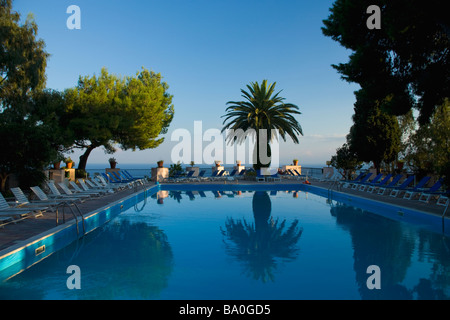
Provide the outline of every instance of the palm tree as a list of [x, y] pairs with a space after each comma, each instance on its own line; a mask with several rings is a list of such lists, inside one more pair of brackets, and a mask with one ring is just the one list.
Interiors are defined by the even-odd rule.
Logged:
[[[255, 148], [256, 156], [256, 163], [253, 167], [256, 169], [262, 168], [263, 164], [268, 167], [268, 163], [262, 163], [259, 144], [260, 138], [260, 130], [265, 129], [271, 132], [270, 138], [267, 139], [267, 155], [270, 159], [271, 153], [269, 144], [276, 136], [272, 129], [278, 130], [279, 135], [286, 141], [286, 136], [290, 136], [295, 143], [299, 144], [298, 135], [303, 135], [302, 128], [293, 115], [300, 114], [298, 106], [290, 103], [284, 103], [285, 98], [279, 97], [280, 91], [274, 94], [276, 82], [268, 85], [267, 80], [263, 80], [261, 85], [257, 82], [247, 85], [248, 91], [241, 89], [242, 95], [247, 101], [231, 101], [227, 102], [226, 114], [221, 117], [224, 117], [222, 132], [231, 129], [227, 137], [229, 143], [243, 143], [249, 133], [256, 133], [256, 144]], [[246, 130], [253, 129], [249, 131]]]

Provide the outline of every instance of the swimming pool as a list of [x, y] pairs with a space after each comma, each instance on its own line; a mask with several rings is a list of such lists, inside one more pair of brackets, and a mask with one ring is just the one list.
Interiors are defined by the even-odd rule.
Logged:
[[[377, 214], [366, 210], [363, 203], [354, 206], [358, 200], [337, 196], [330, 198], [317, 194], [312, 187], [302, 186], [285, 190], [280, 185], [276, 189], [266, 186], [243, 188], [236, 186], [225, 187], [168, 185], [124, 211], [117, 213], [112, 220], [0, 285], [0, 299], [226, 299], [240, 300], [293, 299], [448, 299], [450, 295], [450, 239], [433, 221], [426, 223], [408, 212], [398, 214], [398, 210], [385, 207], [377, 208], [366, 202], [367, 207], [376, 209]], [[68, 289], [68, 266], [79, 266], [80, 289]], [[379, 283], [380, 289], [372, 287]]]

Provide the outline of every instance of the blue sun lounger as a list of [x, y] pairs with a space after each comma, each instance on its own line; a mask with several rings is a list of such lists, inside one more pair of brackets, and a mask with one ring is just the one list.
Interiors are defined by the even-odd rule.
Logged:
[[[445, 191], [439, 191], [442, 186], [443, 179], [441, 178], [432, 186], [427, 190], [421, 190], [420, 195], [418, 200], [424, 202], [429, 202], [429, 200], [434, 196], [438, 196], [440, 199], [441, 197], [445, 200], [448, 201], [449, 190]], [[437, 204], [443, 204], [438, 201]]]
[[[431, 178], [430, 176], [424, 176], [426, 177], [422, 178], [416, 186], [411, 188], [407, 188], [403, 191], [405, 191], [403, 198], [408, 199], [410, 199], [415, 193], [416, 192], [423, 189], [424, 186], [428, 183]], [[391, 196], [395, 196], [399, 195], [402, 190], [394, 190], [391, 192]]]
[[382, 195], [386, 192], [385, 191], [396, 186], [403, 176], [402, 174], [397, 174], [390, 183], [383, 187], [379, 187], [378, 190], [377, 194]]
[[359, 187], [358, 190], [363, 191], [365, 191], [367, 187], [373, 184], [375, 184], [380, 180], [383, 175], [384, 174], [380, 173], [373, 179], [369, 182], [363, 182], [359, 183]]
[[204, 176], [206, 172], [206, 170], [201, 170], [197, 176], [194, 176], [188, 180], [190, 181], [199, 182], [207, 178], [204, 177]]
[[406, 179], [398, 186], [391, 187], [387, 189], [390, 189], [389, 195], [394, 194], [395, 194], [395, 196], [400, 192], [398, 191], [403, 191], [414, 181], [415, 177], [414, 174]]
[[370, 182], [366, 185], [368, 186], [364, 191], [368, 192], [372, 192], [376, 189], [380, 187], [385, 185], [389, 180], [392, 176], [392, 174], [389, 174], [383, 178], [380, 182], [372, 183], [374, 182]]
[[351, 180], [346, 180], [340, 181], [340, 185], [341, 183], [343, 187], [347, 187], [350, 186], [351, 183], [354, 183], [361, 180], [366, 174], [367, 173], [360, 173], [355, 179]]
[[359, 185], [367, 182], [369, 178], [374, 174], [371, 173], [369, 173], [363, 177], [360, 181], [357, 181], [350, 183], [352, 189], [355, 190], [356, 190]]

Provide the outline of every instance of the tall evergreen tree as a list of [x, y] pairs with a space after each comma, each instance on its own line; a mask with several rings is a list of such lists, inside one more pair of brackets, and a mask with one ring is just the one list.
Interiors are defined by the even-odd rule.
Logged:
[[0, 167], [1, 189], [5, 192], [6, 182], [11, 173], [15, 173], [25, 185], [37, 183], [45, 178], [42, 172], [43, 167], [55, 156], [50, 141], [51, 131], [34, 113], [36, 105], [34, 101], [33, 95], [45, 87], [45, 71], [48, 54], [44, 51], [45, 43], [37, 37], [38, 28], [30, 15], [24, 24], [20, 25], [20, 15], [12, 9], [12, 0], [0, 0], [0, 151]]
[[[446, 2], [439, 0], [430, 0], [425, 3], [421, 0], [376, 0], [336, 0], [330, 10], [330, 16], [324, 22], [323, 33], [353, 52], [348, 63], [334, 65], [345, 80], [360, 84], [362, 88], [372, 91], [377, 101], [390, 101], [383, 105], [383, 110], [395, 115], [400, 115], [415, 107], [420, 111], [419, 120], [421, 124], [427, 123], [437, 107], [442, 104], [450, 92], [450, 49], [450, 30]], [[366, 23], [369, 16], [366, 11], [370, 5], [377, 5], [381, 11], [381, 29], [369, 30]]]

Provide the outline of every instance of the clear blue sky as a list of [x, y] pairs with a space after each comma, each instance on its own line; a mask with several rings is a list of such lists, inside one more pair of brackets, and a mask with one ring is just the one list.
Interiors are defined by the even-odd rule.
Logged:
[[[297, 157], [301, 165], [324, 164], [344, 142], [352, 122], [355, 85], [344, 82], [330, 65], [348, 61], [349, 52], [321, 33], [322, 20], [328, 17], [333, 0], [308, 1], [304, 0], [277, 1], [255, 0], [148, 0], [142, 1], [94, 0], [13, 0], [13, 8], [25, 18], [31, 11], [39, 28], [38, 37], [45, 41], [47, 51], [50, 55], [47, 68], [47, 87], [59, 90], [75, 86], [80, 75], [99, 74], [102, 67], [107, 67], [108, 71], [122, 76], [133, 75], [143, 66], [161, 74], [170, 87], [169, 91], [174, 97], [175, 116], [165, 142], [156, 149], [132, 152], [119, 151], [114, 155], [120, 163], [148, 163], [152, 167], [159, 158], [170, 162], [171, 149], [178, 143], [170, 141], [173, 130], [183, 128], [193, 132], [194, 121], [203, 121], [203, 130], [214, 128], [221, 129], [227, 101], [241, 99], [240, 92], [248, 83], [265, 79], [275, 83], [288, 102], [298, 105], [303, 115], [296, 117], [302, 126], [304, 134], [297, 146], [290, 139], [280, 145], [280, 163], [289, 163]], [[71, 4], [81, 8], [81, 30], [69, 30], [65, 23], [70, 16], [66, 11]], [[109, 156], [100, 148], [91, 154], [89, 163], [106, 163]], [[78, 163], [79, 151], [70, 156]]]

